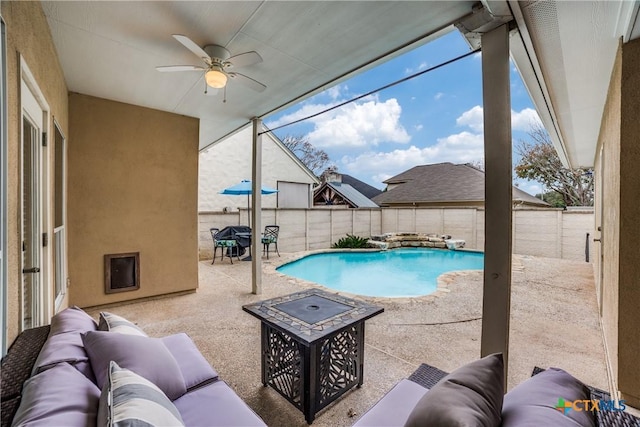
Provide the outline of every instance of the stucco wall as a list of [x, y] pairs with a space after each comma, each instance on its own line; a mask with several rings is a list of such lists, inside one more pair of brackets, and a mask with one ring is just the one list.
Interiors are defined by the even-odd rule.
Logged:
[[[247, 196], [220, 195], [219, 191], [238, 183], [242, 180], [250, 180], [252, 173], [252, 140], [253, 128], [249, 127], [219, 142], [200, 154], [199, 181], [199, 211], [220, 211], [226, 207], [247, 207]], [[262, 185], [276, 189], [278, 181], [310, 184], [310, 191], [313, 187], [314, 179], [289, 155], [276, 143], [270, 134], [263, 134], [262, 139]], [[262, 197], [262, 206], [266, 208], [277, 207], [277, 193]]]
[[640, 174], [637, 169], [640, 162], [640, 145], [639, 141], [640, 129], [640, 59], [640, 39], [623, 45], [622, 59], [621, 96], [620, 168], [619, 222], [620, 226], [619, 266], [619, 321], [618, 325], [619, 371], [618, 380], [622, 397], [636, 407], [640, 407], [640, 369], [638, 369], [638, 356], [640, 352], [640, 316], [638, 312], [640, 305], [640, 253], [639, 244], [640, 240], [640, 206], [638, 198], [640, 194]]
[[[7, 61], [8, 131], [8, 249], [8, 289], [7, 334], [8, 342], [12, 342], [19, 332], [20, 324], [20, 262], [21, 256], [20, 233], [20, 145], [21, 119], [19, 90], [20, 86], [20, 55], [22, 56], [32, 73], [50, 109], [50, 118], [55, 119], [64, 134], [68, 136], [68, 111], [67, 90], [62, 70], [58, 60], [47, 22], [39, 2], [3, 2], [1, 4], [2, 15], [6, 23], [7, 37]], [[49, 135], [53, 135], [53, 120], [49, 120]], [[53, 142], [45, 150], [53, 156]], [[45, 230], [52, 236], [54, 230]], [[49, 169], [53, 173], [52, 162]], [[51, 186], [48, 193], [53, 194]], [[49, 182], [53, 183], [53, 174]], [[53, 311], [53, 306], [48, 308]]]
[[[620, 201], [620, 176], [619, 172], [620, 156], [620, 119], [622, 56], [622, 50], [619, 49], [616, 57], [600, 132], [596, 159], [595, 218], [596, 237], [601, 240], [594, 248], [595, 280], [601, 306], [603, 333], [608, 354], [610, 368], [612, 373], [613, 389], [617, 389], [618, 365], [618, 308], [619, 294], [618, 290], [619, 280], [619, 246], [620, 234], [619, 223]], [[599, 226], [601, 231], [596, 231]]]
[[640, 39], [621, 46], [617, 54], [601, 126], [596, 162], [596, 172], [600, 174], [597, 180], [596, 195], [596, 227], [600, 226], [602, 230], [598, 236], [602, 242], [596, 256], [602, 261], [596, 267], [596, 279], [601, 307], [603, 330], [608, 352], [608, 363], [611, 369], [614, 383], [612, 388], [620, 390], [620, 398], [626, 400], [631, 406], [640, 407], [640, 370], [636, 367], [640, 350], [640, 316], [637, 311], [640, 306], [640, 251], [637, 246], [640, 236], [640, 207], [637, 202], [640, 191], [640, 175], [637, 168], [640, 163], [640, 145], [638, 141], [640, 130], [640, 77], [637, 72], [640, 67]]
[[[196, 119], [78, 94], [69, 94], [70, 132], [68, 152], [69, 166], [68, 222], [70, 303], [85, 307], [194, 289], [198, 286], [197, 261], [197, 194], [199, 121]], [[104, 294], [104, 254], [140, 252], [140, 289], [135, 291]]]

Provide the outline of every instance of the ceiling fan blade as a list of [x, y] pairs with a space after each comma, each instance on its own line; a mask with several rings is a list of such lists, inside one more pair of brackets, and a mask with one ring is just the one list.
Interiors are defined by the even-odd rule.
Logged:
[[157, 65], [156, 70], [162, 72], [168, 72], [189, 71], [202, 71], [206, 69], [204, 67], [188, 65], [174, 65], [172, 66], [158, 66]]
[[211, 59], [207, 53], [199, 46], [189, 38], [186, 36], [178, 34], [175, 34], [172, 36], [188, 49], [190, 50], [199, 57], [206, 63], [209, 64], [211, 63]]
[[238, 73], [232, 72], [234, 73], [227, 73], [229, 77], [241, 84], [254, 90], [259, 92], [263, 92], [267, 87], [263, 84], [245, 75]]
[[262, 57], [255, 51], [252, 51], [239, 54], [231, 57], [225, 62], [230, 64], [232, 67], [237, 68], [252, 65], [263, 61]]

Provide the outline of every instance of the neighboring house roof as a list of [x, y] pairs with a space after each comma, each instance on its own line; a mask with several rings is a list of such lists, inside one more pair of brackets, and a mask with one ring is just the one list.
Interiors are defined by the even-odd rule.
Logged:
[[[467, 164], [454, 164], [444, 163], [417, 166], [384, 181], [388, 186], [388, 190], [373, 198], [373, 201], [382, 206], [396, 204], [421, 204], [453, 202], [459, 204], [465, 202], [475, 203], [484, 202], [484, 185], [485, 175], [483, 171]], [[549, 207], [547, 203], [515, 187], [513, 187], [513, 200], [524, 204]]]
[[[370, 207], [378, 207], [378, 205], [350, 185], [348, 184], [337, 182], [324, 182], [319, 188], [314, 191], [314, 205], [320, 205], [324, 204], [329, 205], [339, 205], [346, 204], [353, 208]], [[329, 200], [327, 200], [327, 194], [329, 194]]]
[[370, 199], [382, 193], [382, 191], [356, 178], [346, 174], [342, 174], [342, 183], [350, 185], [352, 187], [366, 197]]

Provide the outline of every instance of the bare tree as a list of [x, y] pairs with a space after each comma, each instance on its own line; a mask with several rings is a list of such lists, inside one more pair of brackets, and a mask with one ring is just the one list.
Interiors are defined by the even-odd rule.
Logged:
[[301, 135], [286, 135], [282, 141], [307, 167], [317, 175], [323, 170], [330, 160], [328, 154], [324, 151], [315, 147], [309, 142], [308, 137]]
[[561, 196], [565, 206], [593, 206], [593, 170], [589, 168], [568, 169], [563, 166], [547, 132], [541, 124], [534, 124], [528, 133], [532, 141], [519, 140], [515, 150], [522, 158], [515, 167], [515, 173], [520, 178], [537, 181], [543, 184], [549, 190], [556, 192]]
[[485, 170], [485, 168], [484, 159], [477, 159], [466, 163], [467, 165], [484, 172]]

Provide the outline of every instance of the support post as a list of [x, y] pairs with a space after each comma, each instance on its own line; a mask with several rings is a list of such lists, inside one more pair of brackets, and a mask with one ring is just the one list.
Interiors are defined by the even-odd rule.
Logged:
[[261, 208], [262, 204], [261, 200], [262, 176], [262, 137], [259, 133], [262, 126], [262, 121], [255, 117], [252, 121], [253, 127], [252, 150], [252, 208], [251, 213], [252, 235], [251, 245], [252, 255], [252, 293], [258, 295], [262, 293], [262, 263], [261, 240], [262, 221], [261, 220]]
[[491, 353], [502, 352], [504, 356], [506, 385], [508, 361], [511, 288], [512, 236], [512, 149], [509, 56], [509, 27], [506, 23], [482, 35], [482, 65], [484, 120], [485, 188], [485, 245], [482, 332], [481, 341], [481, 353], [483, 357]]

